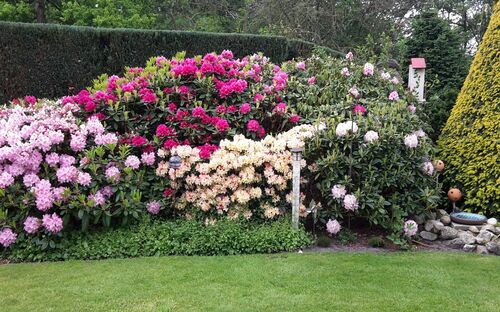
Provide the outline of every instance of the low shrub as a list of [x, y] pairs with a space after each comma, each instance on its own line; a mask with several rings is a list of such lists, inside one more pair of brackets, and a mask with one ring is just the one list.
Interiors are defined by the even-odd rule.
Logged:
[[322, 235], [318, 237], [316, 241], [317, 246], [326, 248], [330, 246], [332, 242], [332, 240], [329, 236], [323, 235]]
[[167, 222], [153, 221], [146, 219], [139, 224], [118, 229], [89, 232], [74, 232], [63, 238], [53, 249], [29, 240], [24, 240], [21, 233], [18, 243], [10, 249], [2, 251], [1, 257], [13, 262], [26, 261], [52, 261], [76, 259], [83, 260], [173, 255], [228, 255], [293, 251], [308, 246], [312, 243], [312, 238], [303, 229], [293, 230], [289, 220], [283, 218], [271, 223], [263, 223], [249, 222], [245, 220], [222, 220], [213, 224], [205, 224], [194, 221], [173, 221]]
[[368, 240], [368, 244], [370, 247], [374, 247], [381, 248], [385, 247], [385, 242], [383, 238], [378, 236], [374, 237], [372, 237]]

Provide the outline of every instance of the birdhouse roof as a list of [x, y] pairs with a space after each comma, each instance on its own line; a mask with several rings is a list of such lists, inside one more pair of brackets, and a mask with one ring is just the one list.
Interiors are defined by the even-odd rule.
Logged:
[[426, 65], [425, 58], [411, 58], [411, 64], [414, 69], [425, 69], [426, 67]]

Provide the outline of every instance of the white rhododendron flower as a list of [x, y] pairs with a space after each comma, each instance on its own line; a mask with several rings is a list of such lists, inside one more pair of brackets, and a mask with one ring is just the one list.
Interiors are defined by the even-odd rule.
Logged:
[[326, 231], [331, 234], [334, 235], [338, 233], [341, 229], [340, 223], [336, 220], [329, 219], [329, 220], [326, 224]]
[[364, 141], [368, 143], [371, 143], [377, 141], [379, 138], [378, 132], [371, 130], [364, 135]]
[[409, 134], [411, 135], [407, 135], [404, 139], [404, 143], [407, 147], [412, 148], [416, 148], [418, 145], [418, 138], [416, 134]]
[[346, 190], [345, 186], [338, 184], [334, 186], [331, 191], [332, 191], [332, 196], [337, 199], [339, 199], [344, 198], [344, 197], [346, 194]]

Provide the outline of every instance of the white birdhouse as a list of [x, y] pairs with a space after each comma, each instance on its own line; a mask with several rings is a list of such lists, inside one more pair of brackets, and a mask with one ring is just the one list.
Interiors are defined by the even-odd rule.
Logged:
[[424, 58], [412, 58], [409, 67], [408, 86], [410, 90], [415, 94], [420, 102], [425, 102], [424, 94], [425, 76], [426, 63]]

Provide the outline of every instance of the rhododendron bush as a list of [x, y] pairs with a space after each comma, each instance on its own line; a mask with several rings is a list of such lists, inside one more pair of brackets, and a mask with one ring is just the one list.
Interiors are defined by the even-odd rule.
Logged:
[[[314, 119], [322, 119], [327, 128], [307, 143], [306, 158], [313, 168], [308, 191], [309, 198], [321, 202], [323, 208], [320, 212], [324, 221], [342, 220], [345, 227], [353, 219], [364, 220], [400, 234], [406, 218], [424, 215], [435, 208], [439, 202], [440, 188], [437, 177], [438, 173], [432, 166], [434, 147], [424, 130], [428, 128], [417, 113], [425, 109], [425, 104], [417, 104], [413, 96], [405, 90], [397, 73], [378, 68], [369, 63], [357, 64], [350, 52], [344, 59], [313, 56], [304, 63], [289, 62], [283, 66], [291, 78], [288, 83], [287, 101], [304, 116]], [[310, 77], [317, 77], [311, 84]]]
[[[289, 74], [260, 54], [236, 60], [230, 51], [224, 51], [219, 55], [211, 53], [202, 57], [186, 58], [182, 53], [171, 59], [153, 57], [145, 68], [128, 68], [122, 76], [101, 76], [93, 87], [53, 102], [29, 96], [15, 100], [0, 112], [0, 198], [2, 202], [0, 218], [0, 244], [7, 248], [19, 238], [30, 238], [43, 247], [53, 247], [64, 230], [102, 226], [122, 226], [148, 213], [168, 217], [182, 216], [214, 220], [215, 216], [273, 218], [283, 214], [289, 189], [291, 156], [287, 149], [291, 145], [301, 145], [304, 139], [311, 136], [314, 130], [311, 126], [292, 128], [301, 120], [284, 101]], [[169, 168], [168, 160], [174, 153], [184, 158], [180, 169]]]

